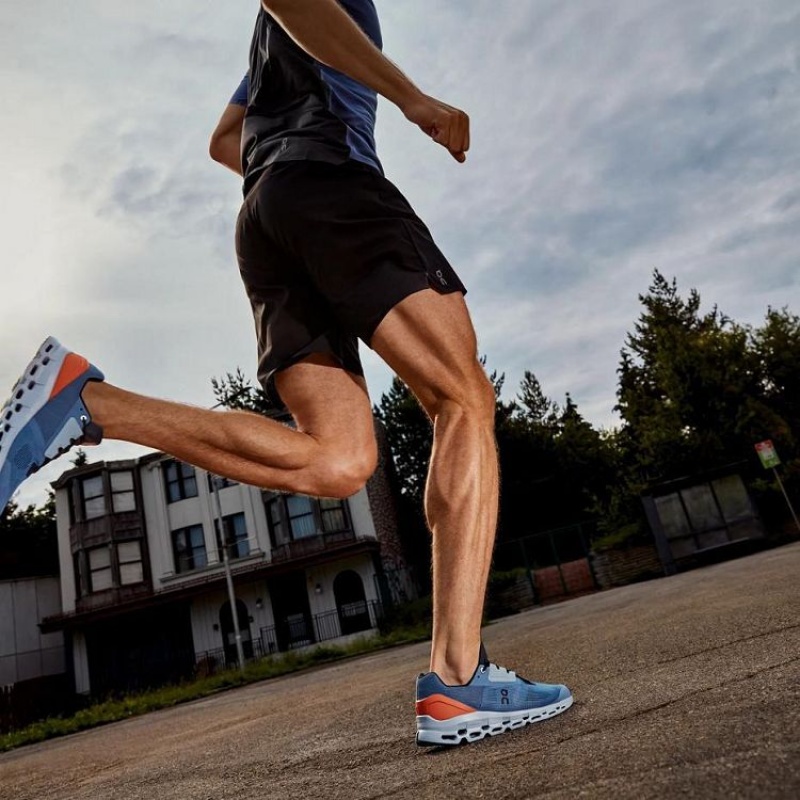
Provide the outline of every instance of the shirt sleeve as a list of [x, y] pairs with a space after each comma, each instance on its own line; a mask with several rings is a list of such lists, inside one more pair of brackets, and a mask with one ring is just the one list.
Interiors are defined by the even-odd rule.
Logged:
[[242, 80], [239, 86], [231, 98], [229, 104], [247, 107], [248, 102], [249, 76], [247, 73]]

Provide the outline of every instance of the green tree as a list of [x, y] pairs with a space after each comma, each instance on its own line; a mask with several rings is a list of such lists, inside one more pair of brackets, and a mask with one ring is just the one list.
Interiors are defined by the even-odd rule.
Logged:
[[756, 329], [738, 324], [715, 308], [702, 313], [700, 294], [693, 288], [685, 299], [679, 294], [676, 280], [668, 281], [657, 270], [647, 293], [639, 297], [644, 309], [621, 353], [617, 408], [625, 422], [615, 435], [618, 469], [616, 484], [602, 503], [602, 528], [608, 533], [615, 527], [643, 528], [638, 499], [646, 485], [732, 463], [755, 462], [754, 443], [769, 437], [779, 445], [790, 478], [798, 475], [796, 432], [800, 423], [800, 319], [787, 311], [769, 309], [764, 325]]
[[551, 432], [555, 426], [559, 411], [558, 405], [553, 401], [545, 396], [540, 383], [533, 372], [526, 370], [517, 395], [517, 418], [532, 427], [538, 426]]
[[12, 501], [0, 515], [0, 579], [6, 579], [58, 574], [59, 567], [54, 493], [50, 491], [46, 502], [40, 507], [31, 505], [23, 510]]
[[409, 496], [421, 510], [432, 444], [432, 427], [429, 419], [417, 400], [402, 380], [395, 375], [388, 391], [382, 395], [378, 404], [374, 407], [373, 412], [385, 427], [389, 444], [394, 460], [401, 494]]
[[247, 410], [267, 416], [275, 416], [279, 411], [261, 387], [255, 387], [250, 380], [245, 377], [239, 366], [234, 373], [227, 372], [224, 378], [211, 378], [212, 387], [218, 406], [233, 410]]
[[694, 289], [685, 300], [679, 295], [676, 281], [668, 282], [657, 270], [648, 293], [639, 297], [645, 308], [623, 348], [619, 370], [618, 409], [624, 421], [627, 435], [621, 440], [635, 449], [635, 461], [643, 482], [675, 477], [745, 457], [744, 439], [752, 428], [754, 419], [767, 414], [760, 397], [757, 363], [749, 347], [750, 331], [719, 312], [716, 307], [706, 313], [700, 313], [700, 294]]
[[796, 454], [798, 432], [800, 432], [800, 317], [790, 313], [787, 308], [776, 310], [769, 308], [763, 326], [753, 332], [751, 346], [758, 365], [760, 385], [763, 400], [772, 410], [771, 426], [763, 426], [759, 432], [769, 435]]

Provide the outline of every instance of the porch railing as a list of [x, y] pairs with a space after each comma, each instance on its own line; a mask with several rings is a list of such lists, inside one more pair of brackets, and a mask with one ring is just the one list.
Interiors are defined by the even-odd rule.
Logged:
[[[262, 627], [257, 638], [243, 639], [243, 648], [246, 661], [255, 661], [270, 655], [320, 643], [333, 641], [344, 636], [377, 628], [384, 615], [383, 605], [378, 601], [356, 601], [327, 612], [313, 615], [296, 614], [280, 620], [274, 625]], [[198, 674], [212, 674], [221, 668], [234, 666], [237, 658], [235, 645], [196, 653], [196, 667]]]

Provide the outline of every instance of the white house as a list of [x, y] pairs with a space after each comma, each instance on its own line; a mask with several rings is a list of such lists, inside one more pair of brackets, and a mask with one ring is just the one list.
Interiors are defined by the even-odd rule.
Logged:
[[326, 641], [340, 642], [374, 632], [386, 605], [413, 595], [398, 536], [395, 507], [385, 460], [367, 486], [348, 500], [316, 500], [302, 496], [276, 494], [229, 481], [220, 481], [221, 527], [211, 475], [158, 452], [135, 460], [88, 464], [65, 472], [55, 483], [61, 577], [62, 611], [43, 620], [42, 632], [64, 631], [69, 641], [76, 692], [98, 694], [155, 685], [236, 661], [234, 621], [225, 578], [223, 543], [227, 546], [236, 599], [235, 603], [245, 656], [251, 658]]

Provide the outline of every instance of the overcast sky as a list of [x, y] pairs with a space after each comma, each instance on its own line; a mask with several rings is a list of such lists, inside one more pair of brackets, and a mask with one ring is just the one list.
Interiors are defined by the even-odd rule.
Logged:
[[[524, 369], [535, 371], [548, 395], [561, 403], [568, 391], [595, 425], [612, 426], [619, 351], [639, 312], [638, 294], [647, 290], [654, 267], [742, 323], [759, 323], [770, 305], [800, 310], [800, 10], [795, 0], [537, 0], [377, 0], [387, 52], [424, 90], [469, 111], [474, 141], [467, 164], [460, 166], [384, 102], [379, 113], [378, 144], [387, 174], [406, 193], [469, 288], [468, 300], [489, 367], [506, 373], [508, 395], [515, 394]], [[0, 153], [0, 394], [5, 395], [42, 339], [50, 333], [100, 366], [110, 380], [127, 388], [205, 406], [214, 402], [209, 379], [239, 367], [256, 374], [253, 326], [233, 255], [232, 232], [241, 197], [238, 178], [207, 158], [207, 138], [245, 70], [256, 1], [219, 3], [4, 0], [0, 9], [0, 92], [4, 107]], [[40, 502], [45, 485], [70, 464], [61, 460], [24, 485], [18, 502]], [[374, 402], [389, 387], [390, 373], [365, 349], [364, 360]], [[89, 455], [110, 460], [143, 451], [108, 442]]]

